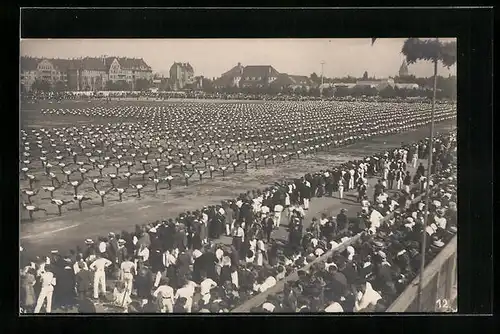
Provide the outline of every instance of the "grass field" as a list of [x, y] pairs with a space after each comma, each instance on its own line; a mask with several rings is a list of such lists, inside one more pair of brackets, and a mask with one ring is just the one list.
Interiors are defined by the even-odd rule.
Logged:
[[[130, 195], [121, 202], [112, 196], [107, 202], [103, 208], [97, 203], [88, 204], [82, 213], [78, 211], [76, 204], [68, 206], [69, 211], [59, 218], [55, 207], [45, 217], [44, 213], [35, 213], [36, 221], [20, 225], [20, 233], [21, 243], [29, 255], [38, 255], [46, 253], [53, 249], [63, 252], [78, 245], [82, 245], [85, 238], [93, 238], [104, 235], [111, 231], [131, 230], [137, 224], [148, 223], [159, 219], [173, 217], [187, 210], [199, 209], [206, 205], [219, 204], [221, 200], [233, 198], [243, 192], [253, 189], [261, 189], [281, 179], [301, 176], [308, 172], [314, 172], [337, 165], [347, 160], [356, 159], [391, 148], [399, 147], [402, 142], [412, 142], [428, 136], [428, 126], [407, 133], [374, 138], [345, 147], [334, 149], [327, 153], [320, 153], [305, 158], [297, 159], [282, 164], [257, 169], [249, 168], [247, 172], [242, 171], [230, 174], [223, 178], [205, 179], [201, 182], [195, 182], [188, 187], [178, 186], [169, 191], [161, 191], [157, 194], [152, 190], [146, 191], [140, 199]], [[38, 108], [55, 107], [46, 102], [35, 105], [23, 105], [21, 124], [24, 128], [35, 127], [67, 126], [95, 122], [111, 123], [118, 120], [106, 119], [92, 119], [63, 116], [45, 116], [38, 113]], [[314, 198], [305, 223], [322, 212], [337, 213], [343, 206], [353, 213], [358, 211], [358, 205], [354, 200], [355, 193], [351, 193], [343, 200], [328, 198]], [[455, 125], [453, 120], [436, 124], [436, 132], [450, 131]], [[82, 108], [87, 102], [75, 102], [71, 101], [58, 104], [57, 108]], [[163, 102], [121, 101], [113, 101], [112, 103], [129, 105], [133, 103], [161, 103]], [[281, 228], [276, 234], [279, 239], [286, 236], [285, 228]], [[67, 197], [72, 197], [70, 190], [62, 194]], [[96, 102], [89, 104], [95, 106]]]

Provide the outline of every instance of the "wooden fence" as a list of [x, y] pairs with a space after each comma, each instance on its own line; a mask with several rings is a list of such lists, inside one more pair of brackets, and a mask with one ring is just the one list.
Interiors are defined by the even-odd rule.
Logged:
[[[448, 309], [455, 302], [457, 287], [457, 236], [455, 235], [452, 239], [430, 263], [426, 267], [423, 274], [423, 284], [421, 300], [422, 306], [422, 312], [438, 312], [443, 309]], [[386, 312], [418, 312], [418, 286], [420, 277], [418, 275], [413, 281], [391, 305]]]

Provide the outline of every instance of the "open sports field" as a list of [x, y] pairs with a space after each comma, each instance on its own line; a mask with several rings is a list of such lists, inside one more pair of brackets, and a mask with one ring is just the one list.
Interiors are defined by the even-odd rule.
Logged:
[[[28, 210], [21, 206], [21, 243], [28, 253], [34, 255], [44, 254], [53, 249], [64, 251], [82, 244], [85, 238], [95, 238], [113, 231], [131, 230], [136, 225], [176, 216], [183, 211], [200, 209], [206, 205], [214, 205], [252, 189], [261, 189], [285, 178], [289, 179], [333, 167], [346, 161], [360, 158], [424, 138], [428, 135], [429, 104], [382, 104], [359, 102], [173, 102], [134, 101], [90, 102], [63, 101], [50, 103], [23, 104], [21, 114], [20, 181], [20, 202], [38, 208], [30, 222]], [[322, 212], [338, 212], [342, 206], [356, 213], [358, 206], [351, 193], [343, 200], [328, 198], [314, 198], [305, 223]], [[449, 106], [437, 105], [437, 133], [454, 129], [456, 112]], [[276, 236], [286, 237], [282, 227]]]

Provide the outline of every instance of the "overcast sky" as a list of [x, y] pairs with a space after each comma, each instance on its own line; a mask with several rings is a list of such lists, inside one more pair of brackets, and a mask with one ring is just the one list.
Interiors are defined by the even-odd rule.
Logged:
[[[309, 75], [313, 72], [321, 73], [321, 62], [325, 61], [324, 74], [328, 77], [340, 77], [349, 75], [359, 77], [366, 71], [372, 76], [383, 77], [396, 75], [403, 60], [401, 48], [405, 39], [378, 39], [372, 47], [370, 37], [360, 39], [128, 39], [22, 39], [20, 50], [22, 56], [45, 57], [52, 58], [93, 57], [103, 55], [142, 58], [152, 67], [154, 72], [167, 73], [173, 62], [190, 62], [195, 71], [195, 75], [203, 75], [210, 78], [217, 77], [234, 66], [239, 62], [243, 65], [272, 65], [278, 72], [299, 75]], [[428, 62], [422, 62], [409, 66], [409, 72], [419, 77], [432, 75], [432, 64]], [[449, 69], [440, 66], [439, 75], [456, 74], [456, 65]], [[442, 40], [454, 40], [448, 38]]]

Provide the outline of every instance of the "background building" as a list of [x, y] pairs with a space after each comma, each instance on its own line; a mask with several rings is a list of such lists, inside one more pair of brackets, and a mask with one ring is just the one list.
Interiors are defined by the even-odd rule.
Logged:
[[241, 75], [241, 79], [239, 83], [239, 88], [262, 88], [267, 87], [274, 81], [278, 78], [279, 72], [273, 67], [269, 65], [250, 65], [244, 67], [243, 72]]
[[237, 65], [221, 75], [220, 77], [214, 80], [214, 86], [216, 89], [227, 88], [265, 88], [270, 87], [277, 91], [290, 90], [295, 90], [299, 89], [308, 90], [313, 86], [313, 82], [306, 76], [294, 75], [290, 75], [286, 73], [279, 73], [272, 65], [253, 65], [243, 66], [240, 62]]
[[45, 59], [26, 57], [21, 57], [21, 71], [20, 75], [21, 89], [24, 91], [29, 91], [33, 89], [49, 90], [81, 90], [94, 91], [107, 89], [110, 90], [116, 89], [121, 90], [137, 90], [146, 88], [152, 80], [152, 68], [142, 59], [119, 57], [112, 57], [103, 56], [99, 57], [91, 57], [67, 59]]
[[409, 76], [408, 66], [407, 65], [406, 60], [403, 60], [402, 64], [399, 70], [399, 77], [405, 77]]
[[175, 62], [171, 67], [169, 72], [170, 76], [170, 80], [173, 90], [180, 90], [185, 88], [188, 84], [192, 84], [194, 80], [194, 70], [192, 66], [188, 63], [183, 63]]
[[374, 88], [378, 90], [379, 91], [384, 89], [389, 86], [394, 86], [394, 81], [391, 77], [386, 79], [368, 80], [360, 80], [356, 81], [356, 86], [361, 88], [365, 87], [366, 88]]
[[237, 65], [228, 71], [222, 74], [220, 78], [214, 80], [214, 87], [218, 88], [231, 87], [239, 87], [239, 85], [243, 72], [244, 68], [245, 67], [240, 64], [242, 63], [238, 63]]

